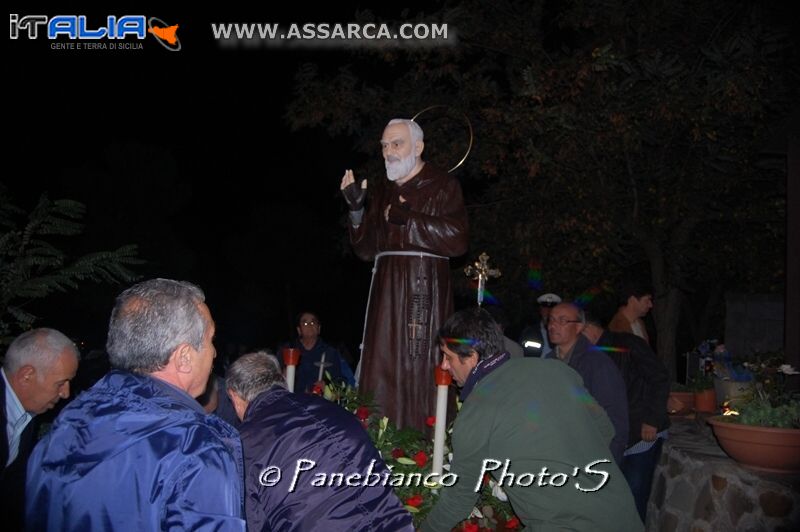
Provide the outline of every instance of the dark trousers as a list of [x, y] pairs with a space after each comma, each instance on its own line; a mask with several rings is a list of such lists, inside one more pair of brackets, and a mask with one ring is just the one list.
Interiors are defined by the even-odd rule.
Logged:
[[621, 469], [628, 483], [633, 494], [637, 510], [644, 524], [646, 513], [655, 468], [661, 453], [663, 439], [658, 438], [654, 445], [647, 451], [640, 453], [625, 456], [622, 465]]

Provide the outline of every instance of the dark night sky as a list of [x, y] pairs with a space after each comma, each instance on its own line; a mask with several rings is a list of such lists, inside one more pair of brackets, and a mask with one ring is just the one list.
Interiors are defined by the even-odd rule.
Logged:
[[[212, 14], [207, 16], [146, 12], [171, 24], [178, 22], [183, 51], [169, 53], [148, 37], [141, 51], [50, 50], [48, 39], [7, 41], [7, 71], [7, 166], [2, 179], [17, 204], [30, 209], [41, 193], [83, 201], [87, 208], [85, 236], [66, 244], [72, 254], [136, 243], [147, 264], [140, 269], [145, 277], [159, 276], [192, 280], [204, 289], [218, 326], [218, 349], [229, 352], [236, 343], [250, 347], [273, 346], [290, 335], [290, 316], [305, 306], [320, 309], [326, 339], [345, 341], [356, 354], [369, 282], [369, 266], [343, 251], [343, 206], [337, 186], [344, 169], [364, 162], [347, 137], [332, 139], [317, 129], [291, 133], [283, 116], [290, 100], [294, 73], [302, 62], [314, 61], [329, 69], [354, 60], [340, 51], [262, 49], [258, 51], [221, 51], [209, 34], [211, 21], [272, 22], [352, 21], [356, 7], [339, 4], [325, 12]], [[96, 346], [104, 344], [108, 315], [119, 286], [90, 285], [31, 307], [44, 325], [57, 327]], [[55, 15], [54, 11], [27, 8], [10, 13]], [[414, 110], [381, 110], [388, 118]]]

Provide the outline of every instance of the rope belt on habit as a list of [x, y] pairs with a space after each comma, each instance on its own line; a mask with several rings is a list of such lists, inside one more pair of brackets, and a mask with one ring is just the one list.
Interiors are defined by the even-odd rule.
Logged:
[[419, 251], [389, 251], [378, 253], [375, 257], [375, 263], [377, 263], [378, 259], [384, 256], [417, 256], [421, 258], [426, 257], [442, 259], [449, 260], [449, 258], [444, 256], [440, 256], [435, 254]]
[[[363, 357], [364, 342], [371, 299], [373, 292], [373, 285], [378, 261], [381, 257], [390, 256], [407, 256], [423, 258], [429, 258], [449, 260], [448, 257], [421, 251], [387, 251], [376, 254], [374, 261], [367, 304], [367, 309], [365, 313], [364, 324], [362, 331], [362, 340], [359, 349]], [[360, 374], [362, 359], [360, 357], [356, 372], [356, 378], [357, 386], [360, 379]]]

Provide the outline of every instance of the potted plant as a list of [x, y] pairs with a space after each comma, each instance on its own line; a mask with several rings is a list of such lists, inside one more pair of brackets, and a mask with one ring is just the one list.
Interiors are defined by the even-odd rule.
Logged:
[[[678, 388], [674, 383], [668, 402], [668, 411], [671, 415], [675, 415], [676, 406], [681, 402], [684, 406], [684, 410], [710, 412], [716, 411], [716, 395], [712, 399], [712, 395], [708, 390], [714, 387], [713, 374], [713, 355], [719, 343], [717, 339], [707, 339], [691, 350], [683, 354], [686, 359], [686, 387]], [[700, 371], [698, 376], [690, 377], [693, 372], [691, 368], [696, 367], [695, 363], [700, 363]], [[696, 401], [699, 397], [701, 404], [699, 409]]]
[[714, 379], [712, 374], [707, 375], [699, 375], [692, 380], [691, 384], [694, 394], [695, 411], [700, 412], [715, 412], [717, 408], [716, 394], [714, 387]]
[[688, 386], [675, 382], [671, 384], [670, 392], [667, 404], [667, 410], [670, 415], [677, 416], [683, 416], [692, 412], [694, 408], [694, 392]]
[[712, 417], [708, 421], [711, 425], [722, 449], [732, 458], [746, 466], [762, 470], [781, 472], [800, 472], [800, 398], [796, 392], [787, 391], [785, 385], [787, 376], [798, 374], [797, 370], [787, 364], [782, 364], [782, 359], [773, 355], [758, 362], [748, 364], [748, 369], [753, 372], [755, 380], [752, 391], [745, 396], [733, 401], [725, 415]]

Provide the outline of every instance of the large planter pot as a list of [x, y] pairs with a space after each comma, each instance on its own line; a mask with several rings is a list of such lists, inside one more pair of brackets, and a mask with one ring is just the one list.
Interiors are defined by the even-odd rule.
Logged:
[[708, 419], [721, 448], [732, 458], [743, 465], [759, 470], [786, 473], [800, 473], [800, 429], [792, 429], [765, 427], [739, 424], [723, 420], [723, 416], [715, 416]]
[[668, 403], [668, 413], [672, 415], [682, 416], [691, 413], [694, 407], [695, 402], [694, 393], [692, 392], [686, 392], [672, 391], [669, 396]]

